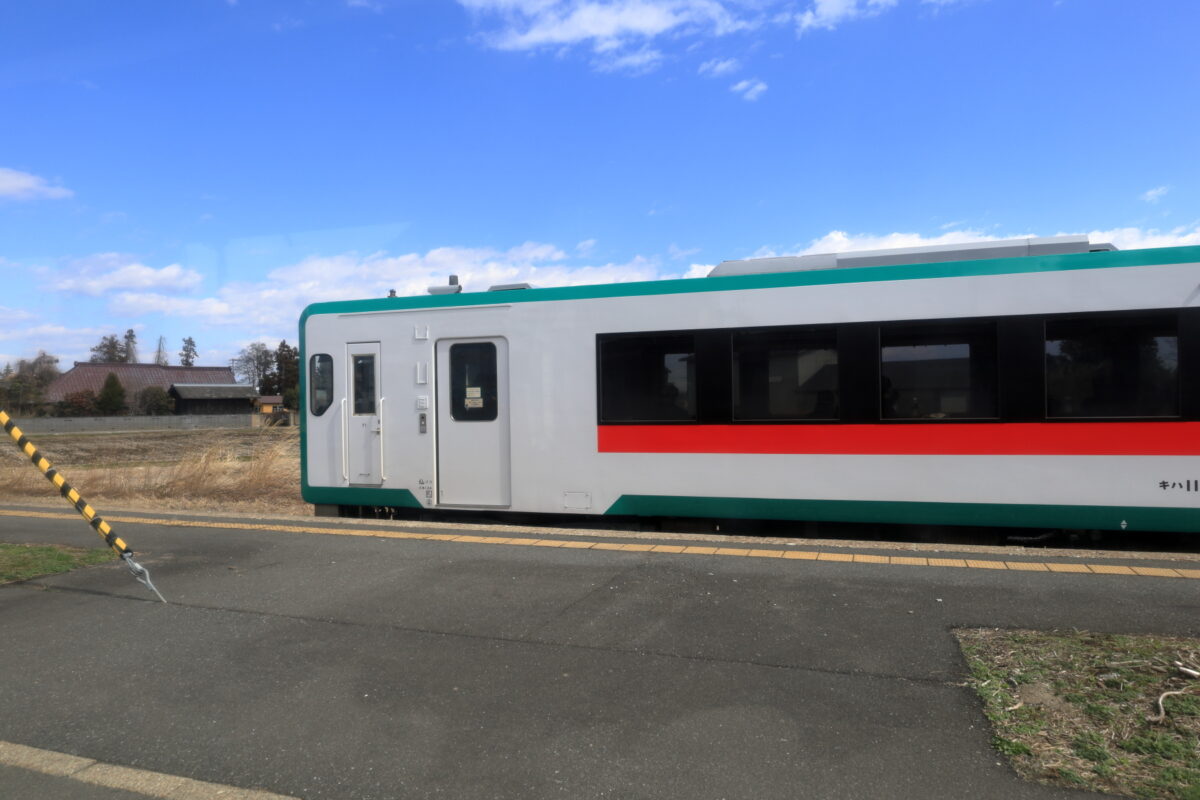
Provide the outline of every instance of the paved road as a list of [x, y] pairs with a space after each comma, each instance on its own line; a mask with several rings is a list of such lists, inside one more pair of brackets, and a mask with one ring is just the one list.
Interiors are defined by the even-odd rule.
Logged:
[[[216, 521], [213, 528], [121, 523], [116, 527], [150, 567], [170, 606], [157, 603], [116, 564], [0, 589], [0, 740], [188, 778], [309, 798], [963, 798], [1076, 798], [1085, 795], [1023, 783], [991, 751], [987, 725], [972, 691], [962, 686], [964, 663], [950, 630], [956, 626], [1076, 627], [1102, 631], [1200, 635], [1200, 583], [1193, 579], [913, 566], [548, 547], [239, 529], [238, 520]], [[0, 541], [90, 543], [95, 536], [78, 520], [0, 516]], [[590, 531], [564, 541], [630, 542]], [[306, 520], [289, 524], [360, 529], [341, 521]], [[11, 795], [11, 772], [0, 768], [0, 795]], [[469, 533], [536, 540], [538, 533]]]

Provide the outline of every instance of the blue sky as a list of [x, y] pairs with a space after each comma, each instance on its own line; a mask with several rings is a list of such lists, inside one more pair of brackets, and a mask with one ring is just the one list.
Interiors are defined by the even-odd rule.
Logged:
[[175, 364], [182, 336], [195, 337], [204, 364], [223, 364], [250, 341], [296, 341], [298, 312], [312, 301], [416, 293], [456, 272], [468, 291], [522, 279], [542, 286], [699, 275], [726, 258], [1082, 232], [1125, 248], [1200, 243], [1200, 58], [1195, 57], [1200, 4], [1186, 0], [493, 0], [127, 0], [112, 3], [8, 0], [0, 10], [0, 364], [47, 350], [69, 367], [106, 333], [136, 329], [146, 359], [162, 335]]

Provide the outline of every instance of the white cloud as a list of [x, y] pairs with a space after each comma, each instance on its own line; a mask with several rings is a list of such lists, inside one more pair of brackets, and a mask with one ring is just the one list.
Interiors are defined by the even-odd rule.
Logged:
[[76, 361], [87, 360], [90, 348], [98, 342], [102, 336], [113, 333], [113, 329], [97, 327], [81, 327], [77, 328], [55, 323], [42, 323], [37, 325], [0, 326], [0, 342], [9, 342], [5, 349], [15, 349], [18, 353], [0, 358], [0, 369], [5, 362], [15, 363], [19, 358], [33, 358], [40, 349], [60, 358], [60, 369], [67, 369]]
[[811, 7], [795, 17], [798, 35], [810, 30], [819, 29], [832, 30], [844, 22], [863, 17], [872, 16], [896, 5], [899, 0], [813, 0]]
[[591, 253], [594, 249], [598, 241], [594, 238], [581, 241], [575, 247], [575, 252], [582, 256], [585, 256]]
[[950, 231], [936, 236], [925, 236], [919, 233], [907, 232], [849, 234], [844, 231], [834, 230], [805, 244], [779, 250], [766, 246], [758, 249], [751, 257], [793, 256], [926, 246], [962, 244], [1027, 238], [1031, 236], [1066, 235], [1087, 235], [1091, 243], [1112, 243], [1121, 250], [1190, 245], [1200, 245], [1200, 222], [1187, 226], [1181, 226], [1169, 230], [1145, 229], [1130, 227], [1085, 232], [1027, 233], [1008, 236], [995, 236], [971, 229]]
[[767, 84], [757, 79], [747, 79], [739, 82], [731, 86], [729, 90], [736, 94], [740, 94], [744, 100], [752, 102], [758, 99], [768, 88]]
[[392, 288], [400, 295], [422, 295], [429, 286], [445, 284], [449, 274], [458, 275], [465, 291], [483, 291], [492, 285], [525, 282], [541, 287], [613, 283], [683, 277], [679, 270], [663, 270], [658, 259], [637, 256], [624, 263], [576, 266], [567, 265], [567, 254], [552, 244], [529, 242], [508, 249], [448, 247], [394, 256], [383, 253], [316, 256], [273, 270], [263, 282], [226, 284], [213, 297], [174, 297], [158, 292], [122, 292], [110, 301], [109, 311], [122, 316], [155, 313], [198, 319], [205, 324], [235, 327], [254, 336], [276, 341], [294, 335], [295, 325], [304, 307], [310, 303], [386, 296]]
[[735, 58], [723, 59], [725, 60], [713, 59], [705, 62], [700, 65], [698, 69], [698, 74], [707, 77], [719, 77], [737, 71], [741, 66], [739, 61]]
[[49, 288], [61, 291], [72, 291], [94, 296], [98, 296], [118, 289], [187, 291], [197, 288], [203, 279], [200, 273], [177, 264], [173, 264], [160, 268], [152, 268], [116, 253], [104, 253], [75, 261], [65, 270], [55, 277]]
[[896, 232], [885, 234], [849, 234], [844, 231], [834, 230], [803, 245], [798, 245], [778, 251], [771, 247], [765, 246], [753, 253], [752, 257], [794, 256], [868, 250], [969, 243], [991, 240], [999, 237], [990, 236], [978, 231], [968, 230], [952, 231], [936, 236], [928, 237], [918, 233]]
[[610, 72], [626, 71], [635, 74], [642, 74], [652, 71], [657, 68], [663, 58], [663, 54], [657, 50], [649, 48], [643, 48], [636, 51], [617, 54], [606, 53], [596, 59], [594, 65], [599, 71]]
[[16, 309], [0, 306], [0, 322], [6, 325], [31, 319], [33, 318], [33, 314], [23, 309]]
[[[668, 58], [671, 51], [664, 43], [690, 39], [679, 48], [689, 53], [705, 40], [772, 26], [792, 26], [798, 35], [820, 30], [830, 31], [847, 22], [874, 17], [897, 6], [901, 0], [681, 0], [458, 0], [459, 4], [473, 14], [480, 31], [477, 39], [489, 47], [511, 51], [549, 51], [561, 56], [578, 47], [592, 49], [594, 67], [603, 71], [625, 70], [637, 73], [649, 72]], [[701, 64], [697, 73], [708, 78], [731, 74], [742, 67], [736, 58], [712, 59]], [[975, 0], [919, 0], [935, 14], [953, 5], [965, 5]]]
[[642, 73], [654, 68], [663, 57], [660, 51], [649, 47], [649, 43], [663, 36], [702, 35], [719, 36], [751, 27], [753, 23], [740, 19], [721, 0], [458, 0], [461, 4], [486, 22], [500, 24], [484, 34], [484, 40], [497, 49], [518, 51], [581, 46], [589, 46], [596, 55], [596, 67], [606, 70], [628, 69]]
[[1155, 204], [1170, 191], [1170, 187], [1163, 185], [1151, 189], [1145, 192], [1141, 195], [1141, 199], [1145, 202]]
[[1020, 238], [1018, 237], [995, 237], [976, 230], [966, 229], [947, 232], [938, 236], [926, 237], [918, 233], [895, 232], [883, 235], [861, 234], [850, 235], [843, 231], [831, 231], [824, 236], [814, 240], [799, 255], [838, 252], [958, 244], [978, 242], [1001, 238]]
[[1200, 246], [1200, 221], [1189, 225], [1180, 226], [1166, 230], [1129, 227], [1089, 231], [1088, 235], [1091, 242], [1109, 242], [1123, 250], [1147, 248], [1181, 246]]
[[65, 187], [50, 185], [44, 177], [8, 168], [0, 167], [0, 198], [6, 197], [20, 200], [44, 198], [49, 199], [61, 199], [73, 196], [73, 192]]
[[669, 245], [668, 252], [669, 258], [677, 260], [682, 259], [700, 252], [700, 248], [695, 248], [683, 249], [673, 243]]
[[57, 324], [43, 324], [24, 328], [8, 330], [0, 330], [0, 340], [32, 339], [44, 342], [39, 347], [49, 352], [56, 352], [55, 345], [65, 337], [88, 337], [105, 335], [112, 332], [102, 328], [71, 328]]

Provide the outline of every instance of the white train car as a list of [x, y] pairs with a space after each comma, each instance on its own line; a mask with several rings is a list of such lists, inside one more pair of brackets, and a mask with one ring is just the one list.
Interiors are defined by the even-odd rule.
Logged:
[[865, 522], [1200, 532], [1200, 246], [1123, 251], [1078, 236], [961, 246], [724, 262], [707, 278], [543, 289], [526, 288], [313, 304], [301, 317], [303, 497], [322, 513], [454, 511]]

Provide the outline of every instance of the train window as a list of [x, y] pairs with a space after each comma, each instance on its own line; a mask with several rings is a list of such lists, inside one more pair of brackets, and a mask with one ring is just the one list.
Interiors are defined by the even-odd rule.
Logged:
[[600, 337], [600, 418], [602, 422], [696, 421], [697, 417], [697, 385], [695, 365], [695, 336], [687, 334], [657, 334], [641, 336]]
[[1047, 321], [1045, 343], [1047, 416], [1056, 418], [1101, 417], [1169, 417], [1179, 415], [1178, 340], [1178, 322], [1173, 313], [1119, 317], [1096, 316]]
[[375, 356], [371, 354], [356, 354], [352, 356], [353, 380], [353, 414], [358, 415], [376, 415], [376, 385]]
[[310, 409], [314, 416], [320, 416], [332, 405], [334, 384], [333, 367], [333, 360], [331, 356], [326, 354], [315, 354], [310, 358], [309, 373], [310, 401]]
[[986, 324], [911, 324], [880, 327], [881, 390], [881, 419], [984, 419], [997, 417], [997, 366], [995, 325]]
[[495, 420], [498, 416], [497, 369], [497, 352], [495, 344], [490, 342], [452, 344], [449, 351], [450, 373], [450, 409], [453, 420], [463, 422], [483, 422]]
[[735, 333], [733, 337], [733, 419], [738, 420], [830, 420], [838, 418], [838, 373], [836, 331], [824, 332], [772, 331]]

